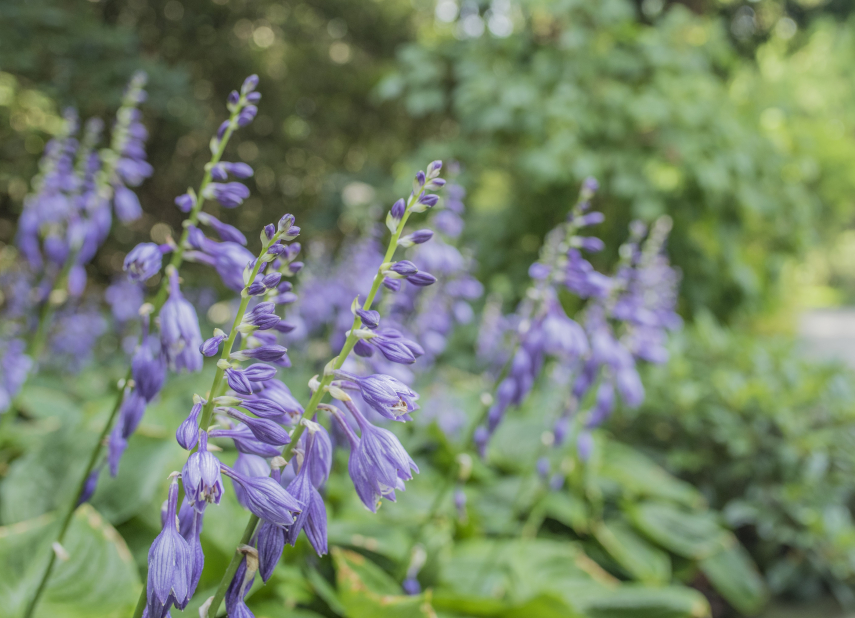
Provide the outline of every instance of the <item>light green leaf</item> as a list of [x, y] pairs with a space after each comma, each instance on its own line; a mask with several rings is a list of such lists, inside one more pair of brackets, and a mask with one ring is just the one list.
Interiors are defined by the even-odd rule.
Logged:
[[[69, 556], [68, 560], [58, 560], [34, 618], [117, 618], [129, 615], [135, 605], [141, 584], [138, 572], [128, 548], [116, 530], [91, 506], [83, 505], [75, 513], [63, 545]], [[58, 522], [52, 514], [0, 528], [0, 596], [3, 616], [15, 617], [22, 613], [38, 582], [51, 552], [51, 542], [57, 532]]]
[[704, 501], [702, 495], [691, 485], [674, 477], [641, 453], [630, 447], [610, 440], [605, 440], [601, 443], [604, 451], [601, 459], [602, 463], [597, 471], [599, 477], [617, 484], [623, 491], [632, 496], [658, 498], [677, 502], [689, 506], [701, 506]]
[[653, 502], [628, 505], [626, 510], [634, 526], [649, 538], [675, 554], [692, 559], [702, 559], [718, 551], [726, 546], [728, 533], [720, 527], [713, 514], [705, 511], [701, 512], [686, 511], [672, 504]]
[[700, 568], [716, 589], [725, 599], [741, 613], [747, 615], [753, 615], [760, 611], [768, 599], [768, 591], [764, 581], [750, 557], [736, 539], [731, 537], [731, 543], [727, 548], [704, 559], [700, 563]]
[[590, 618], [707, 618], [710, 614], [710, 608], [704, 596], [697, 591], [689, 588], [675, 586], [663, 588], [648, 588], [638, 585], [623, 585], [617, 588], [605, 591], [594, 597], [589, 596], [581, 610]]
[[543, 502], [546, 516], [556, 520], [568, 526], [578, 533], [583, 534], [589, 532], [589, 510], [586, 502], [574, 494], [563, 492], [550, 492]]
[[593, 525], [593, 533], [597, 540], [616, 561], [636, 579], [645, 583], [659, 585], [669, 582], [671, 575], [671, 567], [670, 558], [667, 553], [651, 545], [648, 541], [641, 537], [624, 522], [617, 520], [610, 520]]

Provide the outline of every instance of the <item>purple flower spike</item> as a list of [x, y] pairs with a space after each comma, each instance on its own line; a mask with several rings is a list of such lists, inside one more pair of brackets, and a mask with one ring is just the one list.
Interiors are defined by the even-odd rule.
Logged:
[[180, 535], [175, 523], [178, 495], [178, 481], [174, 479], [170, 485], [166, 513], [166, 521], [161, 532], [152, 543], [148, 556], [147, 603], [147, 610], [150, 617], [162, 617], [167, 613], [172, 603], [183, 603], [187, 600], [193, 574], [193, 558], [191, 548], [185, 539]]
[[283, 529], [271, 523], [264, 521], [259, 528], [257, 535], [257, 545], [259, 557], [259, 572], [264, 582], [268, 581], [280, 559], [285, 545], [285, 533]]
[[169, 298], [164, 304], [160, 313], [161, 329], [161, 345], [169, 366], [174, 371], [186, 370], [192, 372], [201, 370], [203, 359], [199, 349], [202, 339], [197, 316], [193, 305], [184, 298], [180, 291], [177, 272], [173, 271], [170, 276], [170, 293]]
[[133, 281], [140, 282], [144, 282], [159, 272], [162, 264], [162, 257], [163, 253], [158, 245], [154, 243], [141, 243], [136, 246], [126, 255], [123, 267], [129, 278]]
[[290, 442], [290, 435], [279, 425], [271, 420], [263, 418], [253, 418], [234, 409], [229, 409], [227, 413], [230, 417], [241, 422], [248, 427], [257, 440], [269, 444], [277, 446], [283, 446]]
[[196, 200], [191, 194], [185, 193], [175, 198], [174, 202], [182, 212], [189, 213], [196, 204]]
[[297, 501], [289, 494], [273, 479], [269, 477], [252, 478], [244, 476], [225, 465], [221, 464], [222, 471], [242, 487], [245, 493], [246, 504], [248, 509], [260, 518], [280, 527], [286, 527], [292, 525], [294, 521], [293, 513], [298, 513], [303, 509], [303, 505]]
[[219, 504], [223, 493], [223, 485], [220, 472], [220, 462], [212, 453], [208, 452], [207, 447], [208, 433], [201, 429], [199, 441], [199, 449], [189, 456], [182, 471], [182, 477], [187, 501], [198, 511], [203, 511], [208, 503]]
[[203, 402], [194, 404], [188, 417], [181, 423], [176, 431], [176, 440], [181, 447], [188, 451], [194, 448], [199, 438], [199, 417], [203, 406]]

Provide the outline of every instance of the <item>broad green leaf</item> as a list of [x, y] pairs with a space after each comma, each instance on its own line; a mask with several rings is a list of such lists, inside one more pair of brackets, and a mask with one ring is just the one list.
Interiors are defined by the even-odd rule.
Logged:
[[[75, 512], [63, 545], [69, 559], [57, 561], [51, 578], [36, 612], [35, 618], [117, 618], [129, 615], [133, 610], [141, 584], [138, 572], [130, 553], [122, 538], [91, 505], [83, 505]], [[51, 542], [57, 532], [58, 522], [53, 514], [0, 528], [0, 596], [3, 616], [17, 617], [23, 610], [36, 587], [51, 552]]]
[[435, 616], [428, 593], [411, 596], [404, 595], [396, 582], [376, 565], [360, 554], [333, 547], [332, 553], [336, 571], [336, 579], [339, 599], [346, 610], [347, 618], [406, 618], [422, 616], [431, 618]]
[[316, 593], [329, 607], [335, 614], [343, 616], [346, 612], [346, 609], [341, 602], [335, 589], [315, 568], [309, 567], [306, 571], [306, 578]]
[[623, 491], [632, 496], [656, 498], [678, 502], [690, 506], [700, 506], [704, 502], [701, 494], [689, 484], [673, 476], [642, 454], [631, 447], [609, 440], [601, 441], [604, 450], [597, 475], [620, 486]]
[[729, 547], [704, 559], [700, 563], [700, 568], [716, 589], [727, 601], [741, 613], [747, 615], [756, 614], [764, 606], [768, 599], [768, 592], [764, 581], [748, 554], [735, 538], [731, 537]]
[[685, 558], [702, 559], [720, 550], [727, 543], [727, 532], [720, 527], [712, 513], [705, 511], [687, 511], [671, 504], [655, 502], [646, 502], [627, 506], [626, 510], [634, 526], [649, 538], [670, 551]]
[[135, 515], [142, 509], [165, 499], [169, 473], [174, 470], [180, 470], [188, 455], [173, 440], [163, 441], [136, 435], [129, 440], [128, 447], [121, 459], [118, 475], [114, 478], [110, 476], [108, 468], [102, 471], [97, 490], [92, 500], [93, 506], [116, 526], [123, 523]]
[[485, 617], [491, 617], [499, 615], [508, 608], [507, 603], [499, 599], [474, 596], [438, 590], [432, 594], [432, 605], [439, 612], [451, 612], [468, 616]]
[[547, 516], [560, 522], [571, 528], [577, 533], [584, 534], [588, 532], [590, 523], [587, 503], [574, 494], [565, 492], [550, 492], [544, 500], [543, 505]]
[[671, 577], [671, 566], [669, 554], [653, 546], [645, 539], [641, 537], [623, 521], [615, 520], [609, 520], [593, 525], [593, 532], [596, 539], [617, 562], [636, 579], [644, 583], [657, 585], [669, 582]]
[[593, 597], [589, 595], [582, 609], [588, 618], [707, 618], [710, 614], [710, 608], [704, 596], [697, 591], [689, 588], [674, 586], [663, 588], [647, 588], [640, 585], [624, 585], [605, 591]]
[[571, 607], [563, 600], [558, 596], [550, 594], [544, 594], [531, 599], [517, 606], [512, 607], [498, 614], [497, 618], [582, 618], [583, 616]]
[[47, 434], [37, 446], [12, 463], [0, 490], [2, 501], [2, 522], [8, 524], [30, 520], [68, 504], [74, 497], [91, 451], [97, 441], [97, 435], [85, 430], [79, 421], [69, 420], [60, 428]]

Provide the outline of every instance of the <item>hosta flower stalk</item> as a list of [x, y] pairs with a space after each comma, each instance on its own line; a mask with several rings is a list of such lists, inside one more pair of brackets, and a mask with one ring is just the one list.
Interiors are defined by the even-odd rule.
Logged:
[[[178, 207], [188, 213], [185, 227], [179, 240], [172, 249], [172, 255], [167, 268], [168, 273], [177, 272], [183, 262], [190, 234], [198, 220], [212, 181], [212, 170], [220, 161], [234, 131], [238, 128], [243, 110], [259, 100], [260, 95], [254, 90], [259, 78], [251, 76], [245, 82], [241, 93], [229, 101], [230, 118], [221, 125], [216, 137], [211, 140], [211, 160], [206, 166], [204, 175], [197, 191], [190, 191], [176, 200]], [[92, 490], [86, 485], [102, 458], [102, 446], [110, 432], [116, 419], [123, 407], [123, 403], [130, 394], [126, 389], [133, 377], [133, 368], [129, 367], [125, 378], [120, 381], [120, 388], [114, 403], [90, 455], [78, 486], [78, 490], [65, 510], [55, 543], [61, 545], [70, 524], [80, 496], [87, 492], [91, 497]], [[153, 323], [168, 299], [172, 282], [172, 276], [165, 276], [162, 280], [156, 295], [144, 306], [148, 317]], [[47, 583], [56, 560], [56, 554], [52, 552], [39, 583], [23, 617], [31, 618]], [[133, 182], [139, 174], [139, 170], [119, 159], [115, 165], [124, 165], [125, 182]], [[143, 272], [150, 275], [154, 274], [150, 269]], [[251, 89], [245, 86], [252, 83]], [[118, 436], [125, 441], [127, 437]]]

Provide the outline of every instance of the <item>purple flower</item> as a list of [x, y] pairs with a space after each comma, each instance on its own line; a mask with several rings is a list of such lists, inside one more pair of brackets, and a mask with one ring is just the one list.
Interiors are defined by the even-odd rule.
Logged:
[[252, 478], [244, 476], [221, 463], [222, 471], [244, 489], [247, 508], [258, 517], [278, 526], [285, 527], [292, 525], [294, 521], [293, 514], [301, 511], [304, 505], [298, 502], [289, 494], [273, 479], [269, 477]]
[[306, 535], [316, 552], [321, 556], [327, 554], [327, 518], [324, 502], [312, 480], [311, 468], [313, 464], [313, 449], [314, 439], [312, 435], [316, 430], [313, 422], [310, 426], [302, 465], [298, 473], [288, 486], [287, 491], [299, 502], [304, 505], [303, 510], [295, 516], [295, 521], [285, 532], [286, 541], [294, 546], [301, 531], [305, 531]]
[[176, 440], [182, 448], [189, 451], [194, 448], [199, 438], [199, 417], [204, 403], [200, 402], [194, 404], [188, 417], [181, 423], [176, 431]]
[[256, 440], [249, 428], [243, 425], [239, 425], [230, 429], [214, 429], [209, 432], [210, 438], [229, 438], [233, 440], [235, 445], [239, 452], [269, 458], [276, 457], [282, 453], [278, 447]]
[[135, 193], [123, 185], [120, 184], [114, 187], [115, 194], [114, 197], [114, 206], [117, 218], [123, 223], [128, 223], [139, 219], [143, 213], [139, 199]]
[[77, 505], [78, 506], [89, 501], [97, 488], [97, 484], [101, 468], [97, 466], [87, 477], [80, 495], [78, 498]]
[[233, 409], [229, 409], [227, 413], [230, 417], [241, 422], [248, 427], [257, 440], [271, 445], [282, 446], [290, 442], [290, 435], [279, 425], [271, 420], [263, 418], [253, 418]]
[[167, 506], [167, 517], [161, 532], [152, 543], [148, 556], [147, 605], [149, 617], [162, 617], [173, 603], [182, 604], [187, 600], [193, 574], [193, 557], [190, 545], [180, 534], [175, 524], [178, 495], [178, 484], [174, 478], [170, 485]]
[[280, 345], [273, 344], [269, 345], [264, 345], [253, 348], [249, 348], [232, 353], [230, 358], [234, 360], [243, 361], [250, 359], [254, 359], [266, 362], [274, 362], [280, 360], [286, 355], [287, 349]]
[[137, 388], [131, 391], [127, 389], [123, 402], [119, 411], [117, 425], [121, 430], [122, 437], [126, 439], [130, 437], [138, 426], [145, 412], [146, 400]]
[[258, 529], [257, 538], [257, 544], [259, 560], [259, 572], [263, 580], [267, 582], [272, 575], [274, 570], [280, 559], [285, 545], [285, 533], [283, 529], [269, 522], [263, 521]]
[[220, 462], [214, 455], [207, 450], [208, 433], [201, 429], [199, 441], [199, 449], [189, 456], [182, 471], [182, 478], [187, 500], [198, 511], [202, 511], [208, 503], [219, 504], [223, 493], [223, 485], [220, 472]]
[[252, 395], [252, 385], [242, 370], [233, 368], [227, 368], [225, 371], [225, 376], [230, 388], [237, 393], [243, 395]]
[[433, 231], [428, 229], [422, 229], [400, 238], [397, 245], [404, 247], [410, 247], [416, 244], [422, 244], [430, 240], [433, 236]]
[[159, 272], [162, 264], [162, 260], [163, 252], [160, 246], [154, 243], [140, 243], [131, 250], [125, 258], [123, 267], [128, 276], [132, 281], [139, 282], [144, 282]]
[[379, 326], [380, 318], [379, 312], [372, 310], [357, 309], [356, 314], [362, 321], [363, 325], [370, 329], [375, 329]]
[[234, 208], [242, 204], [245, 199], [249, 197], [250, 193], [248, 188], [241, 183], [237, 182], [222, 183], [212, 182], [205, 189], [205, 198], [215, 198], [223, 207], [230, 208]]
[[177, 372], [183, 370], [191, 372], [199, 371], [202, 367], [203, 358], [199, 350], [202, 339], [196, 312], [191, 303], [184, 298], [180, 291], [177, 272], [173, 271], [170, 275], [170, 292], [168, 300], [164, 303], [160, 315], [161, 345], [170, 369]]
[[206, 357], [212, 357], [218, 353], [220, 344], [226, 339], [226, 335], [220, 330], [218, 335], [215, 329], [215, 335], [212, 337], [206, 340], [201, 344], [199, 349], [201, 354]]
[[365, 377], [359, 377], [341, 372], [345, 377], [357, 384], [361, 392], [364, 401], [382, 416], [391, 420], [401, 420], [400, 417], [416, 410], [420, 407], [415, 403], [419, 396], [407, 386], [395, 378], [387, 375], [376, 374]]
[[353, 415], [361, 430], [361, 437], [357, 438], [353, 431], [338, 411], [334, 413], [336, 418], [341, 424], [351, 444], [351, 450], [348, 469], [358, 496], [370, 511], [375, 512], [382, 498], [395, 502], [395, 490], [404, 490], [404, 481], [412, 479], [412, 469], [418, 474], [418, 468], [404, 449], [397, 437], [388, 430], [374, 426], [368, 422], [351, 402], [347, 402], [348, 408]]
[[175, 198], [174, 202], [182, 212], [189, 213], [193, 208], [196, 204], [196, 200], [190, 193], [185, 193]]
[[436, 283], [437, 279], [429, 273], [421, 271], [407, 276], [406, 280], [413, 285], [420, 287], [425, 287]]
[[146, 402], [151, 402], [160, 391], [164, 383], [166, 375], [166, 363], [162, 353], [158, 348], [155, 353], [154, 349], [157, 344], [157, 338], [153, 336], [147, 336], [147, 328], [146, 328], [139, 347], [134, 355], [131, 368], [136, 390], [143, 396]]
[[105, 294], [105, 300], [110, 305], [112, 314], [114, 318], [118, 323], [123, 324], [137, 318], [139, 310], [144, 301], [143, 287], [138, 283], [132, 280], [128, 277], [121, 277], [106, 289]]
[[402, 218], [406, 211], [406, 204], [403, 197], [395, 202], [391, 208], [390, 213], [393, 218], [399, 221]]
[[[234, 470], [240, 474], [252, 478], [257, 477], [262, 478], [270, 475], [270, 467], [266, 460], [261, 456], [243, 453], [239, 453], [234, 465]], [[248, 503], [246, 499], [245, 493], [241, 485], [234, 481], [232, 482], [236, 497], [239, 503], [246, 508], [248, 508]]]
[[234, 242], [244, 246], [248, 243], [245, 235], [233, 226], [222, 222], [215, 217], [201, 211], [198, 216], [199, 222], [212, 228], [223, 241]]

